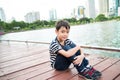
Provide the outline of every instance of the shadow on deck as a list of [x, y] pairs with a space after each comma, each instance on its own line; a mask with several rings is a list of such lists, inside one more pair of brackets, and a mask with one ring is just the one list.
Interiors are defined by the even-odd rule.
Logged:
[[[65, 71], [57, 71], [53, 69], [50, 67], [49, 56], [48, 47], [45, 47], [37, 45], [32, 45], [28, 47], [27, 47], [24, 45], [13, 45], [7, 46], [9, 45], [0, 43], [0, 80], [84, 80], [83, 78], [78, 76], [77, 70], [71, 65], [69, 69]], [[94, 55], [90, 54], [92, 55], [86, 55], [87, 59], [89, 59], [91, 65], [92, 65], [98, 70], [102, 72], [102, 76], [100, 80], [120, 80], [120, 59], [115, 58], [103, 57], [98, 55]]]

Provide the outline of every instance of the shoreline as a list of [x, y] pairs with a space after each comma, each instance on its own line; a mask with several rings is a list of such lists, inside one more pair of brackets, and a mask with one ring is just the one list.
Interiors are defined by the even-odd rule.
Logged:
[[[18, 31], [8, 32], [4, 32], [4, 34], [3, 35], [11, 33], [23, 32], [28, 31], [40, 30], [45, 29], [50, 29], [55, 27], [44, 27], [46, 28], [42, 28], [31, 30], [24, 30]], [[70, 25], [72, 24], [69, 25], [72, 27], [80, 25], [86, 25], [90, 24], [99, 23], [109, 22], [118, 21], [116, 20], [108, 20], [108, 21], [96, 22], [89, 23], [83, 24]]]

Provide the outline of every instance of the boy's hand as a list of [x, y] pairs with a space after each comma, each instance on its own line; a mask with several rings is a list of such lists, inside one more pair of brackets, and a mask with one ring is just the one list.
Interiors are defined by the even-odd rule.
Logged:
[[84, 58], [84, 55], [80, 55], [76, 57], [78, 58], [74, 61], [72, 62], [77, 65], [78, 63], [80, 65], [82, 62]]

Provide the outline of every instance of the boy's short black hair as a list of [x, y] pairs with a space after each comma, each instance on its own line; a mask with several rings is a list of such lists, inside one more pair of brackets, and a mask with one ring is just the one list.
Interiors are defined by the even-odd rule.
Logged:
[[64, 20], [61, 20], [55, 23], [57, 24], [55, 26], [57, 31], [58, 30], [62, 27], [65, 27], [66, 29], [70, 29], [70, 26], [68, 21]]

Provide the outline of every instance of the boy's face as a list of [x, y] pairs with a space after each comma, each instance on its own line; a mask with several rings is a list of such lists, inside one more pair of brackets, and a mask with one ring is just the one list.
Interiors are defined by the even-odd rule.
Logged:
[[70, 29], [66, 29], [65, 27], [62, 27], [58, 30], [56, 30], [57, 38], [60, 42], [65, 41], [68, 37]]

